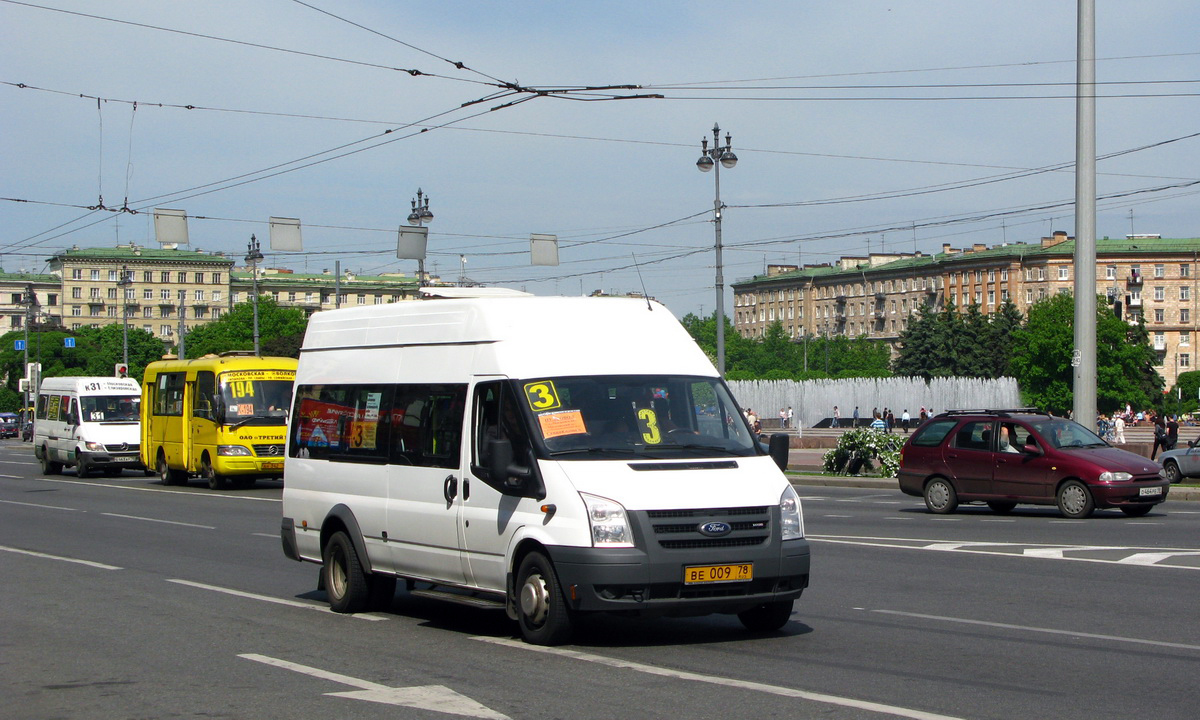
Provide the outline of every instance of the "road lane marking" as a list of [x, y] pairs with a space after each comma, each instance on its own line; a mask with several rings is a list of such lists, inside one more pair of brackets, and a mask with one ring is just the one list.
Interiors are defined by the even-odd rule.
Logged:
[[1117, 561], [1120, 564], [1143, 565], [1154, 565], [1163, 560], [1181, 556], [1186, 557], [1190, 556], [1193, 557], [1200, 556], [1200, 552], [1190, 551], [1192, 552], [1159, 552], [1137, 553]]
[[477, 636], [471, 639], [502, 646], [560, 656], [653, 675], [736, 688], [745, 690], [863, 710], [900, 717], [912, 718], [916, 720], [959, 720], [953, 717], [895, 706], [785, 687], [677, 670], [562, 648], [535, 646], [512, 639]]
[[74, 512], [86, 512], [85, 510], [67, 507], [46, 505], [7, 500], [0, 500], [0, 503], [7, 504], [45, 509], [60, 510]]
[[363, 700], [386, 704], [407, 706], [441, 713], [496, 720], [510, 720], [507, 716], [496, 712], [442, 685], [435, 685], [401, 688], [393, 687], [263, 655], [249, 653], [237, 655], [242, 658], [321, 679], [360, 688], [356, 691], [324, 693], [329, 696]]
[[1200, 645], [1166, 642], [1119, 636], [1036, 627], [951, 617], [881, 609], [875, 609], [868, 612], [920, 619], [988, 627], [997, 629], [1010, 630], [1083, 638], [1195, 651], [1200, 651]]
[[210, 526], [183, 522], [166, 520], [146, 517], [105, 512], [100, 514], [105, 516], [128, 519], [159, 523], [189, 527], [210, 530], [215, 530], [215, 526]]
[[371, 621], [383, 621], [387, 618], [365, 613], [346, 614], [342, 613], [335, 613], [327, 606], [313, 604], [273, 597], [217, 586], [180, 579], [167, 578], [168, 582], [226, 594], [238, 597], [303, 609], [334, 614], [355, 619]]
[[110, 570], [122, 570], [123, 568], [106, 564], [74, 558], [59, 556], [43, 553], [4, 546], [0, 546], [0, 551], [26, 555], [40, 558], [72, 563], [79, 564], [99, 569]]
[[45, 482], [81, 485], [91, 487], [98, 487], [159, 493], [178, 494], [201, 498], [224, 498], [265, 502], [282, 503], [281, 499], [241, 495], [236, 495], [211, 492], [192, 492], [181, 490], [171, 490], [149, 487], [143, 487], [91, 482], [80, 480], [60, 479], [40, 477], [33, 479]]

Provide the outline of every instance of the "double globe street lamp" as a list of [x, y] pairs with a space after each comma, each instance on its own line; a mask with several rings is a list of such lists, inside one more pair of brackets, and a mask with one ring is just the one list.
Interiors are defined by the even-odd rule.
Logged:
[[702, 139], [702, 155], [696, 163], [698, 169], [704, 173], [714, 170], [715, 188], [714, 211], [716, 287], [716, 322], [717, 368], [719, 374], [723, 377], [725, 373], [725, 339], [724, 289], [721, 224], [723, 205], [720, 199], [720, 167], [732, 168], [737, 164], [738, 158], [731, 150], [731, 136], [727, 131], [724, 148], [720, 145], [719, 126], [714, 123], [712, 148], [709, 147], [707, 138]]
[[[422, 190], [418, 187], [417, 197], [411, 201], [412, 205], [412, 211], [407, 218], [408, 224], [419, 227], [432, 221], [435, 218], [429, 208], [429, 196], [424, 194]], [[423, 252], [422, 257], [418, 259], [418, 287], [424, 282], [425, 271]]]

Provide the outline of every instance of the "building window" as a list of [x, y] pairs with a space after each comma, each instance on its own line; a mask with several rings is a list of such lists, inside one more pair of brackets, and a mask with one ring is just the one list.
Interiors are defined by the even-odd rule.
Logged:
[[1162, 286], [1155, 286], [1153, 290], [1153, 299], [1156, 301], [1161, 301], [1165, 300], [1165, 288]]
[[1164, 322], [1164, 317], [1165, 311], [1161, 308], [1154, 308], [1154, 322], [1160, 324]]
[[74, 268], [71, 272], [71, 278], [74, 280], [82, 280], [82, 269], [78, 268]]
[[1066, 265], [1058, 267], [1058, 280], [1069, 280], [1069, 269]]
[[222, 313], [221, 309], [217, 308], [212, 309], [212, 317], [215, 319], [221, 317]]
[[1190, 286], [1180, 286], [1179, 291], [1179, 299], [1182, 301], [1190, 301]]
[[989, 269], [988, 272], [987, 278], [989, 282], [994, 281], [995, 279], [995, 270], [993, 269]]
[[74, 299], [82, 299], [82, 287], [72, 287], [72, 293], [71, 297]]
[[153, 283], [153, 271], [143, 271], [143, 282], [148, 283]]
[[1001, 298], [1002, 302], [1007, 302], [1010, 300], [1009, 291], [1010, 290], [1004, 289], [1001, 292]]
[[113, 300], [117, 300], [117, 288], [108, 288], [108, 299]]
[[1161, 264], [1155, 264], [1154, 269], [1154, 278], [1161, 278], [1165, 277], [1165, 265], [1160, 263]]
[[100, 281], [100, 273], [99, 269], [91, 269], [90, 272], [90, 280], [95, 281]]
[[1180, 324], [1186, 324], [1190, 322], [1190, 309], [1180, 309]]
[[1033, 293], [1032, 289], [1026, 289], [1026, 304], [1033, 304]]
[[160, 283], [170, 283], [170, 275], [169, 271], [160, 271]]
[[1038, 281], [1046, 281], [1046, 267], [1040, 267], [1036, 270], [1038, 270]]
[[160, 289], [160, 299], [166, 301], [171, 300], [171, 293], [169, 289]]
[[82, 316], [82, 311], [81, 306], [71, 306], [71, 316]]
[[160, 336], [169, 336], [171, 333], [171, 326], [166, 324], [160, 326]]
[[1190, 368], [1190, 353], [1181, 353], [1179, 356], [1179, 366], [1182, 368]]
[[94, 288], [90, 288], [90, 299], [96, 300], [100, 300], [100, 288], [92, 287]]
[[193, 282], [196, 284], [203, 284], [204, 280], [204, 274], [201, 272], [195, 272]]
[[1116, 267], [1117, 266], [1113, 265], [1106, 266], [1105, 278], [1111, 280], [1116, 278]]
[[1002, 269], [1000, 273], [1000, 277], [1001, 281], [1007, 281], [1008, 279], [1008, 270], [1006, 269]]
[[987, 302], [989, 306], [994, 305], [995, 303], [995, 293], [993, 290], [989, 290], [987, 294]]
[[1182, 331], [1180, 334], [1179, 345], [1184, 346], [1190, 346], [1191, 331]]
[[1180, 266], [1179, 273], [1180, 277], [1190, 277], [1190, 264], [1181, 264]]
[[143, 308], [143, 318], [153, 318], [153, 308], [148, 306]]

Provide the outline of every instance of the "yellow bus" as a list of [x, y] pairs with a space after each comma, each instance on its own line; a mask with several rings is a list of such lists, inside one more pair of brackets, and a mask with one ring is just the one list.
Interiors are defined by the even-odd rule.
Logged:
[[282, 478], [288, 417], [297, 362], [294, 358], [258, 357], [246, 352], [231, 352], [189, 360], [166, 360], [150, 363], [146, 368], [142, 385], [140, 458], [147, 468], [156, 470], [165, 485], [185, 484], [192, 475], [205, 479], [211, 489], [222, 489], [229, 485], [239, 488], [251, 487], [258, 478]]

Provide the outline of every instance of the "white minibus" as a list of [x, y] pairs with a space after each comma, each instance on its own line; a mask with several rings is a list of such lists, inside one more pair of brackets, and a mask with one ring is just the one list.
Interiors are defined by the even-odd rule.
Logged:
[[565, 643], [579, 618], [594, 612], [664, 615], [736, 614], [751, 631], [777, 630], [785, 624], [809, 579], [809, 554], [799, 497], [784, 475], [788, 438], [773, 436], [769, 452], [759, 443], [713, 365], [667, 308], [653, 301], [623, 298], [543, 297], [493, 291], [482, 297], [441, 298], [316, 313], [310, 320], [300, 355], [288, 436], [281, 534], [286, 557], [322, 564], [321, 581], [334, 611], [355, 612], [391, 605], [398, 577], [412, 595], [507, 610], [529, 643]]
[[106, 475], [115, 476], [125, 469], [144, 469], [139, 457], [140, 427], [139, 414], [141, 390], [136, 380], [129, 378], [105, 377], [51, 377], [43, 380], [39, 389], [35, 414], [33, 441], [35, 457], [40, 461], [43, 474], [57, 474], [65, 466], [75, 466], [77, 477], [86, 477], [92, 469], [103, 471]]

